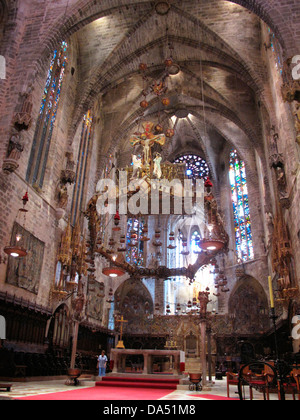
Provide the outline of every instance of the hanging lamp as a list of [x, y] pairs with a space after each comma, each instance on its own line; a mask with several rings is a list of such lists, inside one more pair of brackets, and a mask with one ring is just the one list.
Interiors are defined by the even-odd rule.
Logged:
[[[18, 231], [15, 237], [15, 244], [13, 245], [8, 246], [4, 248], [4, 252], [8, 255], [14, 258], [22, 258], [26, 256], [27, 256], [27, 251], [22, 245], [23, 235], [19, 232]], [[17, 217], [21, 217], [20, 214], [24, 216], [23, 223], [23, 227], [25, 230], [26, 215], [28, 211], [25, 207], [29, 200], [28, 196], [28, 192], [26, 192], [22, 199], [23, 205], [23, 207], [19, 209]]]
[[119, 225], [120, 223], [120, 216], [118, 211], [117, 211], [114, 217], [114, 227], [111, 229], [114, 231], [120, 231], [121, 229]]
[[112, 261], [109, 267], [103, 268], [102, 273], [106, 276], [112, 278], [116, 278], [121, 277], [126, 274], [124, 270], [122, 268], [118, 267], [115, 265], [117, 258], [116, 254], [112, 257]]
[[199, 247], [204, 251], [221, 251], [225, 246], [225, 241], [213, 233], [213, 228], [212, 230], [206, 238], [200, 240]]

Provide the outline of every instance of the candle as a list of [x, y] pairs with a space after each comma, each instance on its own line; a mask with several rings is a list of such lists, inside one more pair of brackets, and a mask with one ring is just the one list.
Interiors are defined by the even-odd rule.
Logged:
[[268, 279], [269, 283], [269, 290], [270, 294], [271, 308], [273, 309], [275, 308], [274, 301], [273, 289], [272, 284], [272, 279], [270, 275]]

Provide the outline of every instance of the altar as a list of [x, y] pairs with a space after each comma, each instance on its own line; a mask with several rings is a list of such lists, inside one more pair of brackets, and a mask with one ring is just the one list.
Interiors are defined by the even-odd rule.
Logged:
[[142, 374], [150, 374], [159, 373], [154, 370], [157, 361], [161, 358], [170, 358], [170, 374], [175, 375], [182, 375], [181, 366], [184, 367], [185, 361], [185, 352], [177, 350], [148, 350], [126, 349], [111, 349], [110, 361], [113, 361], [113, 374], [126, 372], [126, 358], [129, 356], [142, 356], [143, 362]]

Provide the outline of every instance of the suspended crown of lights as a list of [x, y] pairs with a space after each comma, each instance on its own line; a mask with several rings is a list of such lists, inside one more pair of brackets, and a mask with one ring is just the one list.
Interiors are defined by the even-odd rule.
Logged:
[[[113, 229], [113, 234], [119, 237], [111, 237], [107, 243], [108, 247], [104, 245], [100, 236], [99, 225], [99, 215], [97, 212], [97, 199], [101, 194], [91, 200], [85, 215], [89, 220], [90, 237], [89, 246], [90, 247], [89, 254], [92, 258], [88, 258], [94, 263], [95, 255], [99, 255], [105, 258], [109, 265], [103, 269], [103, 274], [111, 278], [115, 278], [120, 277], [126, 274], [132, 277], [139, 278], [145, 278], [156, 277], [166, 279], [172, 277], [185, 277], [188, 279], [193, 279], [200, 268], [205, 265], [209, 265], [214, 257], [225, 249], [227, 249], [228, 241], [228, 236], [224, 229], [223, 223], [218, 211], [212, 191], [213, 184], [208, 177], [205, 182], [205, 213], [206, 231], [204, 235], [195, 238], [195, 244], [200, 248], [193, 252], [198, 255], [196, 263], [187, 267], [170, 268], [165, 266], [159, 266], [156, 268], [145, 267], [141, 254], [145, 243], [151, 240], [148, 229], [147, 218], [152, 216], [144, 218], [139, 216], [132, 219], [127, 214], [125, 217], [129, 218], [127, 222], [127, 236], [118, 229]], [[167, 242], [162, 236], [159, 224], [154, 232], [151, 244], [155, 247], [155, 260], [159, 265], [161, 253], [163, 247], [170, 251], [176, 249], [177, 245], [175, 242], [175, 232], [170, 232]], [[187, 246], [187, 240], [182, 234], [181, 241], [181, 254], [186, 257], [190, 252]], [[119, 227], [122, 216], [117, 213], [112, 217], [114, 228]]]
[[[132, 183], [129, 188], [119, 194], [116, 205], [116, 213], [113, 217], [112, 236], [106, 245], [103, 241], [99, 227], [101, 222], [97, 209], [97, 202], [100, 197], [102, 203], [103, 196], [108, 191], [100, 191], [90, 200], [85, 216], [89, 219], [90, 239], [90, 251], [93, 263], [96, 254], [105, 258], [109, 266], [104, 268], [102, 273], [111, 278], [121, 277], [125, 274], [135, 278], [156, 278], [185, 277], [193, 280], [196, 273], [203, 266], [209, 264], [211, 259], [228, 245], [226, 233], [217, 210], [217, 205], [211, 191], [213, 185], [209, 179], [210, 171], [206, 161], [198, 155], [188, 154], [178, 157], [173, 163], [167, 162], [162, 162], [162, 155], [158, 153], [152, 153], [153, 146], [162, 147], [171, 140], [175, 133], [174, 128], [164, 128], [160, 122], [145, 121], [142, 125], [144, 131], [133, 133], [129, 141], [133, 148], [143, 147], [143, 157], [138, 150], [132, 154], [132, 166], [127, 168], [127, 187]], [[208, 233], [198, 241], [199, 248], [198, 257], [196, 263], [187, 267], [170, 268], [165, 266], [160, 266], [163, 246], [167, 250], [171, 251], [175, 249], [175, 232], [170, 232], [169, 241], [164, 239], [160, 227], [159, 220], [151, 241], [148, 229], [147, 218], [151, 216], [151, 208], [144, 222], [142, 214], [126, 215], [127, 223], [121, 223], [120, 208], [120, 202], [131, 198], [136, 192], [151, 193], [152, 180], [169, 181], [178, 180], [183, 181], [188, 178], [195, 179], [204, 178], [206, 191], [204, 207]], [[169, 50], [163, 66], [162, 74], [153, 79], [146, 63], [140, 63], [139, 70], [144, 83], [140, 105], [142, 112], [150, 106], [148, 96], [157, 98], [162, 107], [166, 107], [171, 103], [167, 95], [168, 89], [168, 78], [173, 72], [175, 61]], [[155, 250], [155, 268], [145, 267], [142, 256], [145, 244], [150, 241]], [[170, 215], [175, 214], [174, 203], [178, 193], [175, 188], [164, 191], [164, 186], [158, 190], [159, 212], [155, 217], [163, 213], [162, 202], [163, 194], [167, 192], [171, 197], [171, 202]], [[182, 236], [182, 247], [181, 254], [187, 257], [190, 252], [187, 248], [187, 239]], [[192, 199], [194, 207], [197, 203], [197, 191], [193, 184]], [[191, 214], [184, 209], [182, 214], [183, 218]], [[165, 2], [157, 2], [157, 6], [166, 6]], [[128, 232], [120, 232], [126, 224]], [[168, 27], [166, 38], [168, 42]], [[169, 42], [168, 47], [173, 50]]]

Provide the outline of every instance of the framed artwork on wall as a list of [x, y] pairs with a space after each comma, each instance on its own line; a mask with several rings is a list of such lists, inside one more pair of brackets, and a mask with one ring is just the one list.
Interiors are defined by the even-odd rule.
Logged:
[[23, 228], [22, 226], [15, 222], [12, 233], [12, 242], [19, 232], [22, 236], [22, 245], [27, 251], [27, 256], [23, 258], [14, 258], [10, 256], [8, 260], [8, 266], [7, 270], [6, 283], [26, 290], [37, 295], [39, 288], [40, 280], [44, 255], [45, 243], [41, 241]]

